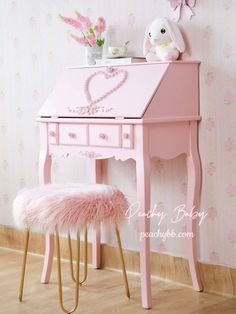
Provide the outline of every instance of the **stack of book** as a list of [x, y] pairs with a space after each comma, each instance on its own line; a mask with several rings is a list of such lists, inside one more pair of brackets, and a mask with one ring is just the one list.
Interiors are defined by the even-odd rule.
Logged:
[[96, 59], [96, 65], [100, 65], [123, 64], [138, 63], [142, 62], [146, 62], [146, 59], [144, 57], [140, 57], [132, 56], [134, 57], [129, 57], [111, 58], [107, 57], [109, 58]]

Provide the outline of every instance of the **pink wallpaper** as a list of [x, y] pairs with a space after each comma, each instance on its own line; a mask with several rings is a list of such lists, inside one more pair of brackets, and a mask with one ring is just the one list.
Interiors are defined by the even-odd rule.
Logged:
[[[106, 38], [110, 45], [121, 44], [130, 39], [130, 50], [141, 55], [143, 38], [146, 25], [157, 16], [172, 16], [167, 0], [128, 0], [124, 1], [108, 0], [89, 0], [85, 1], [59, 0], [55, 1], [5, 0], [0, 2], [0, 179], [0, 224], [12, 225], [11, 202], [18, 189], [37, 185], [37, 163], [39, 143], [39, 130], [35, 119], [37, 111], [52, 88], [56, 78], [65, 66], [85, 63], [85, 50], [71, 40], [66, 27], [58, 18], [58, 14], [71, 15], [76, 8], [95, 18], [101, 14], [106, 18], [109, 26]], [[203, 179], [201, 210], [208, 211], [208, 215], [200, 229], [200, 260], [205, 262], [236, 266], [236, 91], [236, 45], [234, 32], [236, 12], [236, 0], [202, 1], [198, 0], [194, 11], [196, 15], [190, 22], [184, 14], [179, 24], [188, 44], [188, 50], [184, 58], [198, 59], [202, 61], [200, 83], [201, 112], [202, 118], [200, 125], [199, 142], [202, 161]], [[171, 214], [174, 208], [185, 201], [186, 189], [186, 175], [184, 158], [181, 156], [171, 161], [164, 161], [157, 158], [152, 161], [152, 204], [157, 204], [159, 208]], [[121, 162], [112, 160], [105, 162], [106, 179], [110, 183], [117, 185], [128, 194], [130, 201], [135, 200], [135, 169], [133, 161]], [[76, 180], [88, 180], [87, 161], [72, 158], [63, 160], [56, 158], [53, 164], [53, 179], [57, 181]], [[186, 240], [181, 239], [156, 239], [151, 241], [153, 250], [181, 256], [186, 256]], [[137, 250], [139, 241], [137, 219], [133, 219], [131, 225], [125, 224], [122, 229], [122, 237], [126, 247]], [[113, 233], [105, 229], [104, 240], [109, 243], [114, 244]], [[185, 231], [185, 221], [175, 226], [176, 231]], [[173, 226], [165, 220], [160, 229], [164, 231]], [[152, 230], [158, 229], [157, 222], [152, 220]]]

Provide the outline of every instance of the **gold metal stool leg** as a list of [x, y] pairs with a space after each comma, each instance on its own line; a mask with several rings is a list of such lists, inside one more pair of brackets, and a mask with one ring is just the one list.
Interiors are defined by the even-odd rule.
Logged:
[[76, 280], [74, 274], [73, 268], [73, 264], [72, 249], [71, 240], [70, 233], [68, 233], [68, 241], [69, 255], [70, 271], [72, 280], [75, 282]]
[[[84, 283], [85, 282], [87, 278], [88, 268], [88, 262], [87, 264], [88, 258], [87, 240], [87, 227], [84, 232], [84, 274], [83, 278], [80, 282], [80, 284]], [[68, 236], [68, 241], [69, 253], [70, 271], [72, 279], [75, 283], [76, 280], [75, 279], [73, 268], [73, 264], [72, 251], [71, 238], [69, 233]]]
[[56, 241], [57, 247], [56, 245], [57, 251], [57, 255], [58, 275], [58, 285], [59, 301], [61, 308], [66, 314], [72, 313], [77, 309], [79, 300], [79, 278], [80, 258], [80, 235], [78, 230], [77, 234], [77, 250], [76, 269], [76, 277], [75, 296], [75, 303], [74, 307], [70, 310], [68, 310], [64, 307], [63, 302], [62, 286], [61, 269], [60, 250], [60, 242], [59, 237], [58, 230], [56, 230]]
[[84, 274], [83, 278], [80, 282], [80, 284], [84, 283], [86, 281], [88, 272], [88, 251], [87, 234], [87, 227], [84, 232]]
[[124, 259], [123, 254], [121, 242], [120, 237], [119, 230], [117, 224], [115, 224], [115, 228], [117, 241], [118, 247], [121, 263], [122, 270], [124, 283], [125, 285], [125, 289], [127, 297], [130, 298], [130, 294], [128, 282], [126, 271]]
[[26, 267], [27, 255], [28, 251], [29, 241], [30, 230], [28, 229], [26, 229], [25, 234], [25, 239], [24, 252], [22, 264], [22, 269], [21, 273], [20, 284], [18, 298], [21, 303], [22, 301], [23, 292], [24, 284], [25, 273]]

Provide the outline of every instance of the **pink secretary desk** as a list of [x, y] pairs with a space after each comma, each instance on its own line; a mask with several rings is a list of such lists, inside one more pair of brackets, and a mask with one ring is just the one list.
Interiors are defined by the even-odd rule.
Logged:
[[[90, 159], [91, 173], [91, 182], [102, 183], [102, 159], [113, 158], [124, 161], [132, 157], [136, 162], [137, 190], [137, 199], [140, 203], [142, 211], [146, 214], [150, 209], [150, 159], [155, 156], [165, 159], [170, 159], [182, 154], [186, 155], [188, 178], [186, 206], [190, 212], [193, 207], [197, 209], [199, 205], [201, 182], [201, 168], [198, 150], [198, 134], [197, 130], [199, 118], [199, 62], [193, 61], [177, 61], [173, 62], [142, 63], [125, 65], [81, 67], [67, 68], [57, 82], [55, 87], [38, 114], [41, 133], [41, 143], [39, 169], [40, 184], [51, 183], [51, 159], [54, 154], [65, 156], [72, 155]], [[142, 304], [144, 308], [151, 308], [151, 279], [150, 256], [150, 240], [147, 236], [140, 241], [140, 263]], [[197, 246], [196, 237], [188, 239], [188, 257], [193, 286], [198, 291], [202, 290], [197, 261]], [[46, 239], [45, 259], [42, 275], [42, 282], [47, 283], [50, 278], [54, 246], [53, 235], [47, 234]], [[100, 268], [100, 231], [98, 227], [94, 232], [93, 253], [93, 264], [95, 268]], [[140, 218], [140, 231], [146, 232], [150, 231], [150, 221], [144, 214]], [[196, 220], [188, 219], [187, 224], [189, 232], [196, 232]]]

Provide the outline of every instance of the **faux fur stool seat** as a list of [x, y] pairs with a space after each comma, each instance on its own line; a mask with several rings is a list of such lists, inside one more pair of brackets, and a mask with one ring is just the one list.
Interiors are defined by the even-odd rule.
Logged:
[[[127, 297], [130, 298], [130, 294], [122, 249], [120, 236], [117, 224], [121, 219], [125, 217], [125, 213], [128, 207], [128, 203], [123, 193], [116, 188], [111, 186], [100, 184], [84, 184], [68, 183], [66, 184], [50, 184], [23, 191], [16, 197], [13, 203], [13, 208], [14, 218], [17, 224], [26, 228], [25, 245], [23, 259], [19, 293], [18, 297], [20, 302], [22, 301], [27, 257], [30, 233], [30, 228], [39, 228], [43, 231], [56, 234], [57, 261], [58, 275], [58, 287], [59, 303], [63, 312], [68, 313], [72, 313], [77, 309], [79, 300], [79, 286], [86, 281], [87, 275], [87, 263], [88, 259], [87, 254], [87, 229], [88, 225], [98, 225], [102, 222], [110, 222], [114, 224], [120, 258], [126, 293]], [[70, 271], [72, 278], [75, 283], [75, 306], [71, 309], [66, 309], [63, 302], [60, 243], [59, 236], [59, 231], [66, 231], [68, 234], [68, 239], [70, 266]], [[76, 275], [74, 275], [72, 256], [72, 250], [70, 232], [75, 229], [77, 235], [76, 262]], [[83, 228], [84, 232], [84, 275], [82, 280], [80, 280], [80, 233]], [[53, 256], [46, 252], [46, 259], [47, 263], [52, 265]]]
[[14, 220], [18, 226], [29, 228], [39, 228], [47, 232], [54, 232], [56, 227], [62, 231], [77, 230], [91, 224], [95, 225], [105, 221], [108, 222], [117, 223], [123, 218], [128, 207], [128, 203], [122, 192], [115, 187], [102, 184], [87, 184], [68, 183], [64, 184], [49, 184], [22, 191], [14, 200], [13, 205]]

